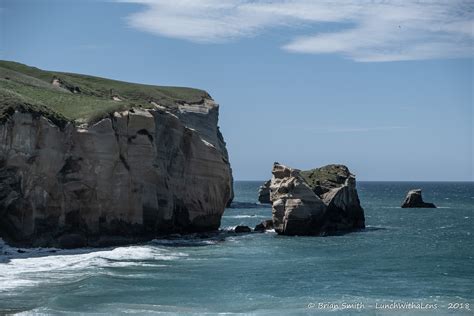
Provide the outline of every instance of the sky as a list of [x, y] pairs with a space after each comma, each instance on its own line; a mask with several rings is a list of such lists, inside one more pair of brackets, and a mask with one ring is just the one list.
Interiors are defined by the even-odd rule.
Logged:
[[300, 169], [308, 169], [332, 163], [346, 164], [359, 180], [382, 181], [473, 181], [473, 112], [474, 4], [473, 0], [393, 1], [362, 0], [320, 1], [298, 0], [172, 0], [79, 1], [67, 0], [0, 0], [0, 58], [20, 62], [43, 69], [82, 73], [132, 82], [201, 88], [209, 92], [220, 105], [220, 127], [227, 143], [235, 180], [263, 180], [271, 177], [272, 163], [276, 161]]

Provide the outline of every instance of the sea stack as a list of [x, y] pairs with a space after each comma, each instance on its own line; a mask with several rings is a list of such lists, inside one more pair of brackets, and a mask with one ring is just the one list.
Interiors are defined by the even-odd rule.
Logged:
[[272, 171], [273, 176], [270, 187], [270, 195], [272, 203], [273, 226], [276, 232], [283, 235], [330, 235], [353, 231], [365, 228], [365, 221], [364, 212], [360, 204], [356, 188], [355, 176], [351, 174], [346, 166], [340, 165], [329, 165], [324, 167], [301, 172], [297, 169], [293, 169], [275, 162]]
[[413, 189], [408, 192], [406, 197], [405, 200], [401, 206], [403, 208], [436, 208], [436, 206], [432, 203], [424, 202], [422, 198], [422, 190], [420, 189]]
[[223, 212], [233, 195], [232, 174], [225, 143], [217, 125], [219, 106], [205, 91], [187, 88], [149, 86], [81, 75], [51, 72], [16, 63], [1, 61], [0, 66], [0, 170], [0, 237], [13, 245], [52, 247], [104, 246], [146, 240], [165, 234], [218, 230]]
[[267, 180], [263, 185], [259, 187], [258, 196], [258, 201], [262, 204], [271, 204], [270, 195], [270, 188], [271, 180]]

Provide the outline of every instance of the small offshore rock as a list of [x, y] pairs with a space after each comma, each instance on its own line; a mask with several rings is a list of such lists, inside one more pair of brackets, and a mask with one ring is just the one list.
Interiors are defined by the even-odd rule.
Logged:
[[408, 192], [404, 202], [403, 203], [401, 207], [404, 208], [436, 208], [436, 206], [432, 203], [424, 202], [422, 196], [422, 190], [420, 189], [413, 189]]
[[271, 204], [270, 195], [270, 188], [271, 180], [267, 180], [263, 185], [259, 187], [258, 196], [258, 201], [262, 204]]

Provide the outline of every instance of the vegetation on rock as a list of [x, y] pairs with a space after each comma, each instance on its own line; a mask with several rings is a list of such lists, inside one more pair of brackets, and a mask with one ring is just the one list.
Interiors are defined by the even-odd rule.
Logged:
[[78, 123], [88, 123], [96, 121], [112, 112], [137, 107], [149, 108], [159, 105], [171, 109], [175, 108], [180, 104], [190, 104], [201, 103], [206, 98], [210, 98], [206, 91], [190, 88], [157, 86], [131, 83], [84, 75], [42, 70], [19, 63], [8, 61], [0, 61], [0, 120], [5, 120], [16, 110], [40, 113], [55, 122], [63, 124], [68, 121], [74, 121]]

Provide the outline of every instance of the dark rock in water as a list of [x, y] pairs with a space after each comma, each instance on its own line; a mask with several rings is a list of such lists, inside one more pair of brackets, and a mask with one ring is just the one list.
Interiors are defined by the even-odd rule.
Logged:
[[408, 192], [404, 202], [403, 203], [401, 207], [404, 208], [436, 208], [436, 206], [432, 203], [428, 203], [423, 201], [422, 196], [422, 190], [420, 189], [413, 189]]
[[274, 229], [278, 234], [289, 235], [319, 235], [338, 234], [365, 228], [365, 221], [364, 212], [360, 204], [356, 188], [355, 176], [351, 174], [346, 166], [340, 165], [330, 165], [320, 168], [302, 172], [298, 169], [294, 169], [275, 163], [272, 170], [273, 176], [270, 187], [271, 193], [273, 220]]
[[273, 229], [273, 220], [269, 219], [271, 220], [265, 220], [255, 226], [254, 231], [259, 232], [263, 232], [267, 230]]
[[271, 204], [270, 195], [270, 188], [271, 180], [267, 180], [263, 185], [259, 187], [258, 196], [258, 201], [263, 204]]
[[236, 226], [234, 230], [235, 233], [249, 233], [251, 232], [251, 228], [247, 226], [242, 226], [238, 225], [240, 226]]

